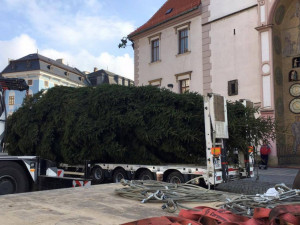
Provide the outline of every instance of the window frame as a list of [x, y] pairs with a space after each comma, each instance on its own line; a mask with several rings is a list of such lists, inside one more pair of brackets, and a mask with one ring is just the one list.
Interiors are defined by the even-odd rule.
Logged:
[[[234, 79], [236, 80], [232, 80], [228, 81], [228, 96], [234, 96], [238, 95], [238, 79]], [[234, 88], [234, 90], [232, 89]], [[233, 86], [234, 84], [234, 87]]]
[[10, 106], [15, 105], [15, 96], [14, 95], [10, 95], [8, 101], [8, 102]]
[[[160, 51], [159, 53], [160, 48], [159, 50], [160, 46], [160, 40], [158, 37], [157, 39], [151, 40], [151, 63], [152, 63], [156, 62], [160, 60], [160, 53], [159, 55]], [[155, 43], [157, 43], [156, 47], [155, 44]]]
[[[27, 80], [27, 84], [28, 86], [32, 86], [33, 85], [33, 81], [34, 80], [31, 79]], [[31, 84], [30, 85], [30, 83], [31, 83]]]
[[[189, 52], [189, 28], [187, 27], [185, 28], [181, 28], [183, 29], [178, 30], [178, 54], [183, 54]], [[182, 43], [183, 41], [183, 45], [182, 47]], [[183, 32], [184, 34], [182, 37]]]
[[[49, 81], [44, 81], [44, 86], [45, 88], [49, 88]], [[47, 85], [46, 86], [46, 84], [47, 84]]]
[[[190, 90], [190, 80], [188, 77], [187, 79], [179, 80], [179, 84], [180, 94], [188, 93]], [[188, 81], [188, 85], [187, 83]]]

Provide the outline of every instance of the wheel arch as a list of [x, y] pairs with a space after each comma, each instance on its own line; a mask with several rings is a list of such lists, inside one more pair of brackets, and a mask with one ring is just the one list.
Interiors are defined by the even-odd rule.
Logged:
[[126, 173], [128, 172], [123, 168], [125, 167], [119, 166], [115, 167], [112, 171], [112, 174], [116, 173], [114, 172], [120, 169], [124, 171]]
[[175, 172], [180, 172], [178, 173], [182, 174], [179, 170], [175, 169], [169, 169], [165, 171], [163, 175], [163, 181], [166, 181], [168, 176], [172, 173]]
[[141, 173], [145, 171], [149, 171], [150, 173], [154, 174], [150, 169], [143, 167], [144, 168], [139, 168], [136, 172], [134, 178], [135, 179], [137, 179], [140, 175]]
[[1, 164], [6, 163], [16, 163], [22, 167], [25, 173], [26, 177], [29, 182], [29, 186], [30, 190], [32, 190], [34, 185], [34, 181], [27, 167], [26, 166], [24, 161], [22, 160], [0, 160], [0, 167], [1, 165]]
[[29, 171], [25, 164], [26, 163], [22, 160], [2, 160], [1, 159], [0, 164], [4, 162], [9, 162], [7, 163], [13, 162], [19, 164], [24, 170], [27, 177], [31, 184], [32, 185], [34, 181], [33, 180], [32, 176], [31, 176]]

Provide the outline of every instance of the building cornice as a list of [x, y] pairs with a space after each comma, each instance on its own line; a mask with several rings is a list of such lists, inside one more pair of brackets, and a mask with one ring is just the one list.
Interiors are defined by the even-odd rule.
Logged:
[[269, 29], [273, 27], [273, 24], [267, 24], [269, 25], [264, 25], [254, 28], [258, 31], [264, 31]]
[[254, 8], [258, 6], [258, 4], [255, 4], [251, 6], [238, 11], [232, 13], [218, 18], [202, 24], [202, 26], [204, 26], [218, 21], [232, 16], [248, 10]]
[[154, 33], [157, 33], [166, 28], [174, 26], [179, 24], [180, 23], [187, 22], [185, 21], [201, 15], [201, 11], [199, 7], [197, 7], [197, 8], [191, 11], [189, 11], [183, 14], [181, 14], [168, 20], [167, 20], [164, 22], [151, 27], [151, 28], [146, 29], [132, 36], [129, 36], [127, 37], [133, 41], [134, 41], [137, 39], [138, 39], [149, 36]]
[[48, 79], [54, 79], [59, 81], [60, 82], [67, 83], [71, 85], [77, 86], [84, 87], [85, 85], [77, 83], [71, 80], [63, 78], [64, 77], [54, 75], [43, 71], [41, 70], [33, 70], [35, 71], [31, 71], [12, 73], [3, 73], [2, 75], [3, 77], [12, 78], [33, 78], [33, 76], [36, 76], [40, 78], [41, 76], [45, 76], [50, 78]]

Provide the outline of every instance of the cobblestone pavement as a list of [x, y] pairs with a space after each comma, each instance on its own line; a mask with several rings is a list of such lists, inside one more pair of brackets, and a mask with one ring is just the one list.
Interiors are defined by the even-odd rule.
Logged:
[[299, 169], [285, 168], [269, 168], [266, 170], [257, 170], [255, 167], [255, 178], [249, 178], [233, 181], [226, 183], [218, 185], [215, 189], [225, 191], [236, 193], [245, 194], [262, 194], [266, 192], [269, 188], [273, 187], [277, 184], [285, 183], [288, 187], [292, 187], [293, 182], [297, 173]]

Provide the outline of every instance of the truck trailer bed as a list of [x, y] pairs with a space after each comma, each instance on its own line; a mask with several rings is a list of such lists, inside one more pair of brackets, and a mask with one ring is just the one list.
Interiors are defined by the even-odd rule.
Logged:
[[[62, 189], [18, 194], [0, 196], [0, 223], [8, 225], [41, 224], [53, 225], [74, 224], [83, 224], [87, 225], [102, 224], [108, 225], [119, 224], [150, 217], [165, 216], [163, 215], [174, 216], [179, 213], [171, 214], [166, 212], [161, 209], [162, 203], [147, 203], [143, 204], [137, 201], [123, 198], [115, 195], [114, 192], [115, 189], [125, 187], [120, 184], [102, 184], [89, 187], [83, 187]], [[185, 203], [185, 205], [192, 207], [202, 205], [214, 207], [218, 202], [210, 203], [202, 203]]]

